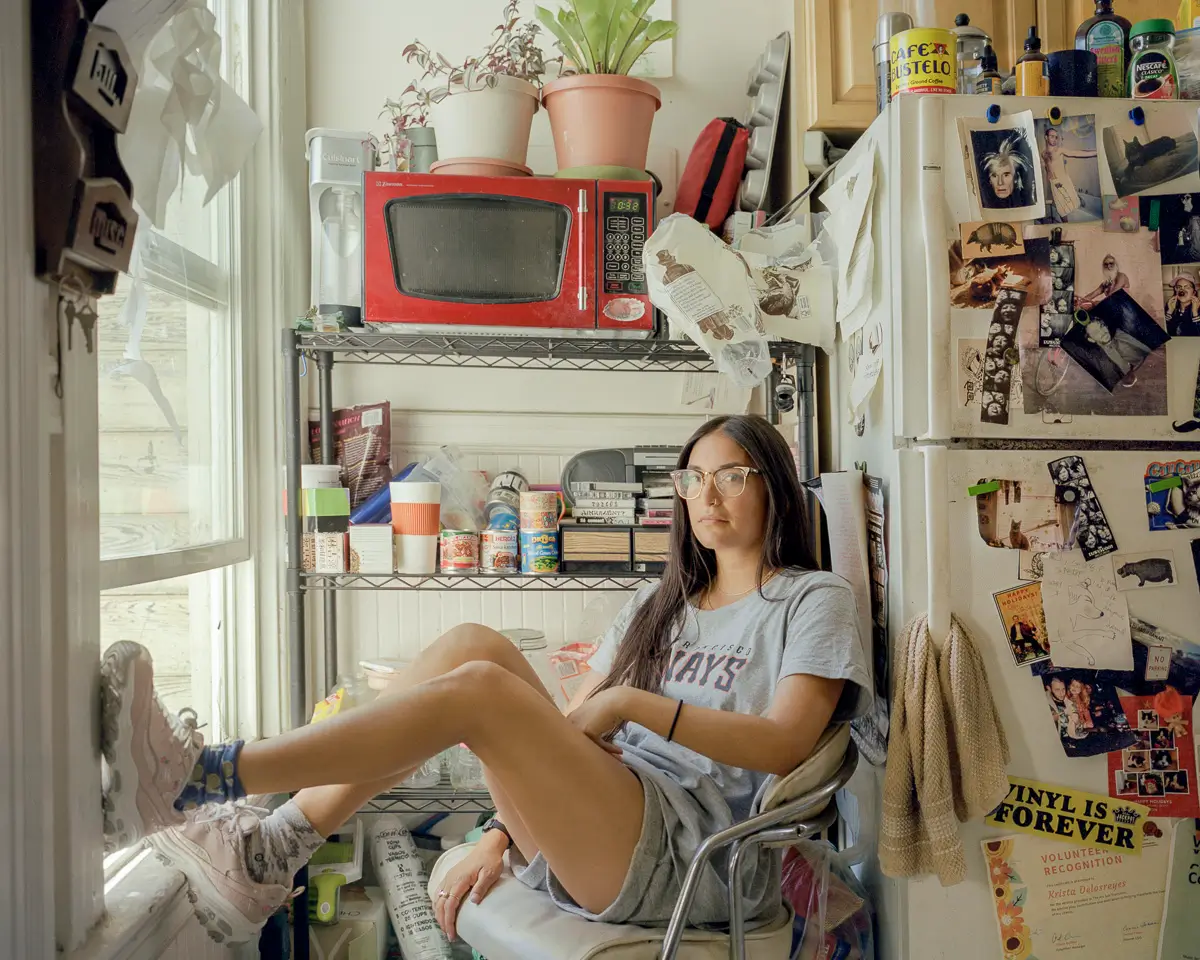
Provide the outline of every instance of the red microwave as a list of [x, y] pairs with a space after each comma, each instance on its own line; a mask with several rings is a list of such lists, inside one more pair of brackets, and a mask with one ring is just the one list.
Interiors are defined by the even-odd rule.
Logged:
[[641, 255], [654, 224], [655, 187], [651, 181], [604, 181], [527, 177], [487, 177], [367, 172], [364, 177], [363, 313], [365, 321], [472, 332], [646, 337], [653, 334], [656, 325]]

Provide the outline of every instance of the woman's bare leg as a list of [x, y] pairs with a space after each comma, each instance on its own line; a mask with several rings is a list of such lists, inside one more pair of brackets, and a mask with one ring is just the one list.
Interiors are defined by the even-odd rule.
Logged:
[[[490, 659], [475, 660], [350, 713], [258, 743], [247, 744], [240, 755], [239, 777], [249, 793], [280, 793], [330, 782], [367, 782], [393, 777], [453, 744], [464, 741], [489, 768], [529, 832], [532, 844], [541, 851], [566, 889], [583, 907], [598, 912], [613, 902], [622, 885], [641, 829], [643, 800], [640, 782], [623, 764], [571, 725], [542, 692]], [[491, 643], [485, 632], [471, 635], [480, 648]], [[506, 640], [497, 636], [496, 641], [519, 655]]]
[[[450, 630], [424, 651], [410, 667], [394, 679], [380, 695], [380, 699], [395, 696], [423, 681], [446, 673], [468, 661], [490, 660], [514, 673], [553, 703], [553, 698], [528, 662], [507, 639], [489, 628], [473, 624], [464, 624]], [[374, 797], [407, 778], [411, 771], [370, 784], [348, 784], [310, 788], [299, 791], [294, 799], [316, 830], [326, 836], [334, 832]], [[537, 851], [520, 816], [495, 778], [485, 767], [484, 776], [500, 819], [527, 860], [532, 859]]]

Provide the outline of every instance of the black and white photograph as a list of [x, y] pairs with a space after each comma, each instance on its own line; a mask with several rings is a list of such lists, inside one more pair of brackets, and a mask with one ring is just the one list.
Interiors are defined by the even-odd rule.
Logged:
[[1111, 393], [1123, 382], [1134, 376], [1150, 355], [1170, 339], [1169, 335], [1158, 325], [1150, 314], [1123, 289], [1105, 295], [1099, 302], [1088, 301], [1088, 306], [1079, 308], [1081, 312], [1062, 339], [1062, 349]]
[[1122, 553], [1113, 555], [1112, 559], [1117, 590], [1124, 592], [1139, 592], [1144, 590], [1174, 586], [1177, 581], [1173, 550], [1159, 550], [1142, 553]]
[[1167, 333], [1173, 337], [1185, 337], [1200, 336], [1200, 262], [1183, 265], [1162, 266], [1162, 284]]
[[1163, 266], [1200, 263], [1200, 193], [1187, 193], [1141, 198], [1142, 221], [1148, 224], [1157, 223], [1157, 230], [1160, 256]]
[[1103, 210], [1098, 161], [1095, 115], [1064, 116], [1057, 124], [1046, 118], [1039, 118], [1035, 122], [1038, 151], [1038, 160], [1041, 164], [1046, 192], [1046, 213], [1040, 222], [1052, 223], [1097, 221], [1103, 217]]
[[1086, 415], [1129, 416], [1167, 416], [1167, 373], [1166, 350], [1154, 351], [1138, 370], [1136, 377], [1123, 381], [1118, 390], [1110, 392], [1059, 346], [1041, 346], [1039, 342], [1040, 319], [1038, 310], [1025, 310], [1018, 332], [1021, 361], [1022, 409], [1025, 414], [1041, 415], [1046, 422], [1065, 422], [1064, 418]]
[[990, 123], [985, 116], [960, 117], [958, 123], [967, 163], [968, 180], [981, 220], [996, 212], [1006, 210], [1005, 218], [1015, 221], [1039, 219], [1047, 214], [1042, 160], [1037, 156], [1038, 147], [1031, 110], [1002, 117], [998, 123]]
[[1052, 719], [1067, 757], [1087, 757], [1128, 749], [1138, 738], [1130, 727], [1114, 686], [1109, 682], [1100, 680], [1097, 671], [1071, 668], [1049, 668], [1040, 673]]
[[1111, 126], [1104, 127], [1102, 133], [1103, 148], [1116, 195], [1131, 196], [1165, 184], [1196, 171], [1198, 166], [1197, 138], [1187, 114], [1171, 111], [1147, 112], [1144, 123], [1138, 126], [1127, 116]]
[[1049, 262], [1050, 244], [1046, 237], [1023, 240], [1023, 251], [1019, 254], [964, 258], [961, 240], [955, 239], [949, 246], [949, 277], [951, 306], [959, 308], [991, 309], [995, 307], [998, 294], [1003, 290], [1014, 290], [1026, 293], [1025, 305], [1030, 306], [1045, 304], [1049, 298], [1052, 288]]

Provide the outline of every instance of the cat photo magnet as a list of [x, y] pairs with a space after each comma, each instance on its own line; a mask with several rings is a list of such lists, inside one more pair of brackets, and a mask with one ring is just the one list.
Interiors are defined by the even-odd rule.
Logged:
[[990, 547], [1042, 552], [1067, 550], [1071, 544], [1070, 535], [1075, 517], [1075, 505], [1057, 502], [1054, 485], [1047, 479], [1030, 480], [982, 479], [971, 490], [975, 492], [979, 535]]

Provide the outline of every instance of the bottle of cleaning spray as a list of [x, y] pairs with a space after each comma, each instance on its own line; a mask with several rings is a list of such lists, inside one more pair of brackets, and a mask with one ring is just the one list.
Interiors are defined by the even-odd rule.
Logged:
[[1036, 26], [1030, 26], [1024, 45], [1025, 52], [1015, 64], [1016, 88], [1016, 96], [1044, 96], [1048, 95], [1048, 68], [1046, 55], [1041, 52], [1042, 43]]

